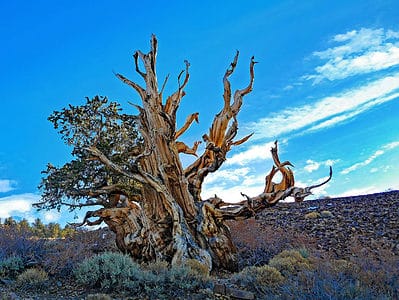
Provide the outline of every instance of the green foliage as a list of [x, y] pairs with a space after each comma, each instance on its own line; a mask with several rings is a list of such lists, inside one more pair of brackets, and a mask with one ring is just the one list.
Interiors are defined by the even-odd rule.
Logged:
[[0, 224], [0, 231], [3, 231], [7, 229], [11, 229], [15, 231], [15, 234], [22, 236], [28, 236], [38, 238], [64, 238], [76, 232], [74, 228], [68, 225], [63, 228], [57, 223], [52, 222], [48, 224], [44, 224], [40, 218], [36, 218], [31, 225], [25, 218], [18, 222], [11, 217], [5, 219], [4, 224]]
[[36, 268], [32, 268], [26, 270], [17, 277], [16, 284], [17, 286], [26, 290], [41, 290], [45, 287], [48, 280], [48, 276], [46, 272], [44, 270]]
[[86, 104], [78, 106], [70, 106], [59, 111], [55, 111], [48, 119], [53, 123], [54, 127], [61, 135], [66, 144], [73, 147], [72, 154], [75, 158], [59, 168], [48, 163], [47, 169], [42, 172], [44, 176], [39, 187], [42, 191], [42, 202], [34, 205], [40, 209], [60, 209], [64, 204], [71, 210], [81, 207], [82, 202], [85, 205], [104, 205], [109, 196], [110, 191], [115, 191], [119, 193], [131, 196], [137, 194], [140, 186], [137, 182], [127, 177], [112, 171], [97, 159], [93, 159], [93, 155], [88, 149], [93, 146], [100, 151], [112, 161], [128, 172], [136, 168], [135, 157], [141, 153], [141, 140], [137, 128], [137, 116], [122, 114], [120, 105], [115, 102], [109, 102], [106, 97], [95, 96], [91, 99], [87, 98]]
[[130, 282], [136, 277], [138, 272], [140, 272], [139, 267], [129, 256], [118, 253], [109, 252], [94, 256], [82, 262], [74, 272], [77, 282], [83, 285], [93, 287], [100, 287], [101, 289], [112, 290], [122, 290], [127, 286], [129, 286]]
[[24, 264], [22, 258], [18, 256], [14, 256], [8, 258], [1, 261], [0, 262], [0, 278], [13, 278], [15, 277], [24, 270]]
[[183, 299], [187, 299], [191, 298], [190, 295], [203, 293], [205, 288], [210, 287], [211, 283], [208, 274], [207, 269], [206, 271], [191, 260], [188, 260], [187, 264], [183, 266], [176, 266], [165, 268], [161, 268], [161, 263], [149, 264], [143, 272], [143, 276], [141, 279], [141, 285], [144, 289], [147, 297], [151, 299], [170, 299], [174, 298]]
[[92, 257], [86, 260], [78, 266], [74, 273], [77, 280], [80, 284], [90, 287], [97, 287], [104, 290], [134, 293], [148, 297], [151, 299], [155, 298], [160, 299], [169, 299], [174, 297], [181, 298], [185, 298], [192, 293], [197, 293], [210, 285], [209, 277], [200, 274], [201, 270], [192, 262], [187, 266], [181, 266], [171, 267], [165, 262], [155, 262], [142, 267], [135, 263], [127, 256], [116, 253], [106, 253]]
[[302, 256], [298, 250], [284, 250], [279, 254], [274, 257], [270, 260], [269, 265], [277, 269], [285, 276], [294, 275], [301, 271], [306, 270], [312, 270], [312, 265], [309, 259]]

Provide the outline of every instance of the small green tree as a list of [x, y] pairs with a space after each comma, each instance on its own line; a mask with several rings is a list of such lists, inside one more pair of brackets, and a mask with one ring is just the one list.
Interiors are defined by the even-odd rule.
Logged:
[[33, 223], [32, 226], [32, 230], [34, 235], [41, 238], [46, 236], [46, 228], [44, 224], [41, 220], [40, 218], [36, 218]]

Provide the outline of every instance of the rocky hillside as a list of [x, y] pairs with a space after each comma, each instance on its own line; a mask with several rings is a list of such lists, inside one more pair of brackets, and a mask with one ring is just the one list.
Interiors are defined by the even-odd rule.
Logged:
[[280, 232], [292, 236], [304, 237], [314, 242], [314, 246], [319, 250], [325, 251], [339, 258], [344, 258], [364, 250], [379, 255], [384, 252], [399, 256], [399, 191], [391, 191], [389, 192], [358, 196], [339, 198], [332, 198], [306, 201], [301, 203], [278, 203], [274, 208], [264, 210], [254, 221], [244, 221], [240, 224], [233, 226], [234, 235], [244, 236], [262, 234], [261, 231], [256, 232], [247, 225], [251, 223], [270, 232]]

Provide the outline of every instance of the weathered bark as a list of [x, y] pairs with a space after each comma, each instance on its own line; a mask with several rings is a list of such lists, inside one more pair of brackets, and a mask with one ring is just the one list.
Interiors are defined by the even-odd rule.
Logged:
[[[113, 162], [94, 147], [87, 149], [95, 157], [112, 170], [142, 183], [141, 197], [130, 199], [117, 193], [113, 196], [116, 200], [112, 206], [88, 213], [84, 221], [88, 225], [104, 221], [116, 234], [118, 247], [138, 260], [147, 261], [162, 259], [175, 264], [181, 264], [191, 258], [197, 259], [210, 268], [237, 269], [237, 250], [232, 242], [229, 229], [224, 221], [230, 219], [245, 219], [289, 196], [293, 196], [299, 201], [309, 194], [312, 187], [303, 189], [294, 187], [294, 176], [288, 166], [293, 166], [288, 162], [280, 162], [277, 150], [277, 142], [271, 151], [275, 165], [266, 177], [264, 191], [253, 198], [243, 194], [244, 200], [234, 204], [226, 202], [216, 196], [205, 200], [201, 199], [201, 189], [205, 178], [209, 173], [217, 171], [226, 159], [226, 155], [232, 147], [243, 143], [249, 139], [251, 135], [235, 141], [238, 129], [237, 115], [241, 108], [244, 96], [252, 91], [255, 61], [251, 59], [249, 69], [250, 80], [246, 87], [235, 92], [232, 99], [229, 77], [233, 74], [238, 60], [238, 51], [223, 78], [224, 92], [223, 97], [224, 105], [221, 111], [215, 116], [208, 134], [203, 135], [205, 150], [199, 157], [196, 153], [200, 142], [195, 142], [192, 148], [177, 140], [190, 126], [194, 121], [198, 122], [198, 113], [190, 114], [181, 129], [176, 130], [176, 113], [184, 94], [184, 89], [189, 79], [189, 62], [179, 76], [179, 88], [163, 102], [163, 91], [166, 81], [159, 92], [156, 71], [157, 39], [152, 35], [151, 50], [147, 54], [137, 51], [134, 55], [136, 71], [144, 80], [145, 88], [119, 74], [115, 76], [136, 90], [142, 101], [142, 106], [136, 105], [140, 113], [140, 131], [144, 141], [145, 153], [132, 158], [135, 172], [125, 170]], [[198, 157], [193, 163], [184, 170], [180, 161], [179, 153], [191, 154]], [[275, 183], [271, 180], [278, 171], [282, 176], [281, 183]], [[145, 69], [140, 71], [139, 58]], [[90, 222], [91, 217], [98, 217], [97, 221]]]

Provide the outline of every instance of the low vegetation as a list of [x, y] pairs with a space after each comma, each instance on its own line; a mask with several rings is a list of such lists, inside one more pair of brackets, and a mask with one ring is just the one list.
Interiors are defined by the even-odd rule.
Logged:
[[[73, 230], [63, 237], [53, 238], [44, 237], [31, 229], [35, 225], [21, 226], [18, 221], [0, 225], [0, 299], [9, 299], [14, 293], [22, 298], [34, 295], [39, 299], [59, 297], [66, 299], [83, 298], [92, 299], [213, 299], [219, 297], [213, 291], [213, 286], [221, 282], [226, 285], [253, 293], [256, 299], [397, 299], [399, 288], [399, 257], [393, 253], [382, 249], [376, 255], [375, 248], [379, 246], [373, 243], [373, 249], [366, 249], [352, 242], [352, 255], [348, 257], [338, 258], [332, 253], [317, 248], [317, 243], [305, 234], [301, 235], [289, 231], [283, 232], [265, 226], [253, 219], [231, 225], [235, 242], [242, 245], [242, 249], [239, 253], [240, 271], [235, 273], [208, 273], [208, 269], [195, 260], [189, 260], [182, 266], [172, 266], [163, 260], [148, 264], [139, 264], [132, 261], [130, 257], [120, 254], [113, 243], [113, 234], [106, 229], [93, 231]], [[248, 229], [253, 233], [247, 235]]]

